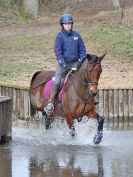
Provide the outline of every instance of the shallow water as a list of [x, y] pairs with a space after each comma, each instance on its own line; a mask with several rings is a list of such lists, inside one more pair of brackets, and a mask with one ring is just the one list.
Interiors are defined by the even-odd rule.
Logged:
[[133, 177], [133, 157], [132, 159], [133, 151], [133, 131], [111, 131], [104, 129], [104, 136], [103, 140], [100, 145], [94, 145], [92, 140], [94, 135], [96, 131], [96, 123], [92, 120], [88, 121], [85, 121], [81, 123], [77, 123], [75, 125], [77, 133], [75, 138], [72, 138], [69, 133], [66, 123], [56, 122], [50, 130], [46, 131], [42, 125], [39, 125], [23, 123], [13, 127], [13, 138], [11, 143], [4, 145], [0, 146], [0, 177], [74, 177], [72, 176], [79, 177]]

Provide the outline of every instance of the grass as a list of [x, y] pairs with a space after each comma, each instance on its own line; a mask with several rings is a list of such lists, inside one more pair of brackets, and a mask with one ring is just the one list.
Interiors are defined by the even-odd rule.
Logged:
[[49, 33], [47, 34], [42, 36], [22, 37], [14, 37], [12, 38], [0, 39], [0, 44], [1, 42], [0, 49], [0, 83], [11, 82], [13, 83], [18, 82], [19, 78], [21, 78], [20, 84], [25, 82], [30, 79], [32, 75], [35, 71], [45, 69], [49, 69], [53, 62], [51, 63], [52, 59], [54, 62], [54, 55], [52, 46], [53, 46], [54, 37], [53, 33]]
[[92, 24], [90, 28], [89, 26], [87, 31], [86, 29], [84, 35], [87, 43], [89, 40], [94, 41], [104, 46], [105, 49], [118, 56], [123, 59], [128, 59], [133, 60], [133, 29], [129, 29], [129, 28], [120, 24], [114, 23], [113, 24], [105, 22], [99, 22]]
[[[28, 84], [34, 72], [38, 70], [47, 69], [51, 69], [55, 68], [56, 60], [54, 56], [54, 42], [56, 33], [58, 30], [57, 28], [53, 28], [50, 32], [45, 33], [44, 35], [27, 37], [23, 36], [24, 37], [15, 37], [0, 39], [0, 83], [1, 85], [6, 83], [10, 84], [10, 83], [14, 84], [23, 85]], [[93, 42], [97, 43], [103, 48], [122, 59], [128, 59], [133, 60], [133, 30], [126, 27], [120, 24], [115, 23], [95, 22], [96, 23], [81, 25], [83, 26], [78, 26], [78, 30], [84, 38], [88, 50]]]

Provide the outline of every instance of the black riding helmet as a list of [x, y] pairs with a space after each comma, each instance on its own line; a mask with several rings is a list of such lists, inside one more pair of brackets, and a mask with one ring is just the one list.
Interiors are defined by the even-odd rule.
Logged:
[[70, 23], [74, 24], [73, 23], [73, 17], [69, 14], [65, 14], [61, 16], [60, 19], [60, 24], [62, 28], [63, 26], [63, 24]]

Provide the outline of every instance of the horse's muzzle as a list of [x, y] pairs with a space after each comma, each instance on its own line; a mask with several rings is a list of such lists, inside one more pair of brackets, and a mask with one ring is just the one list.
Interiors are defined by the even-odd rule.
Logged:
[[92, 90], [89, 90], [89, 95], [92, 96], [96, 96], [97, 94], [97, 92], [93, 92]]

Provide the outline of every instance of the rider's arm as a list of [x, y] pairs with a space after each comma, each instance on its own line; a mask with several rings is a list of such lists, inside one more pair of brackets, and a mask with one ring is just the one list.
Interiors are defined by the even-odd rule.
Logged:
[[86, 58], [86, 48], [84, 43], [79, 33], [79, 49], [80, 61], [83, 62]]
[[55, 42], [54, 49], [56, 58], [59, 64], [65, 67], [66, 64], [64, 60], [63, 53], [63, 42], [60, 34], [58, 33], [56, 37]]

